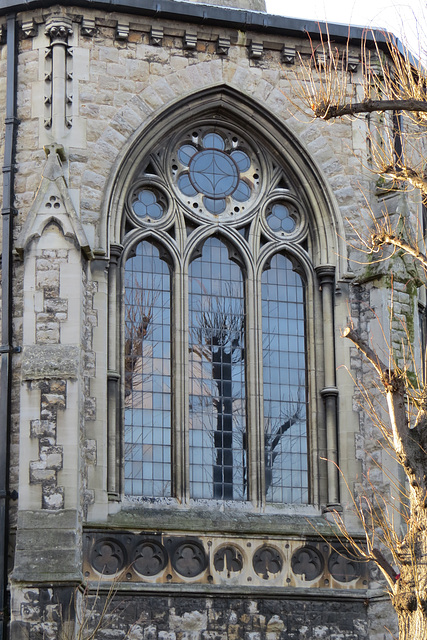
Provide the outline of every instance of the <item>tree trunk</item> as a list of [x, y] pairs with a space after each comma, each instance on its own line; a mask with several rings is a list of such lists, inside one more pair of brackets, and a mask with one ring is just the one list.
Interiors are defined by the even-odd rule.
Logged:
[[402, 613], [398, 613], [399, 635], [399, 640], [426, 640], [427, 636], [426, 612], [418, 608], [416, 611]]
[[399, 630], [399, 640], [427, 640], [427, 518], [424, 495], [412, 496], [411, 505], [412, 516], [408, 524], [408, 532], [399, 546], [401, 573], [393, 590], [392, 602], [398, 616]]

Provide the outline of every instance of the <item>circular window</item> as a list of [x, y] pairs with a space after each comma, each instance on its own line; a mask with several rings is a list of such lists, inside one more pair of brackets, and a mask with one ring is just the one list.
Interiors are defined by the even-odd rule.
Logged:
[[188, 140], [178, 143], [176, 154], [171, 163], [172, 173], [176, 175], [175, 182], [181, 202], [194, 214], [207, 212], [215, 216], [226, 214], [233, 218], [240, 214], [246, 214], [259, 192], [260, 178], [260, 167], [255, 155], [244, 140], [228, 131], [217, 129], [213, 132], [204, 130], [193, 132]]
[[128, 202], [129, 212], [134, 222], [148, 224], [164, 223], [169, 211], [168, 199], [162, 188], [158, 188], [153, 180], [145, 180], [134, 186], [128, 198]]
[[157, 220], [163, 216], [164, 210], [162, 206], [158, 201], [155, 193], [150, 189], [144, 188], [139, 191], [135, 200], [132, 205], [133, 210], [136, 215], [141, 218], [150, 218]]
[[267, 215], [267, 223], [271, 230], [276, 233], [284, 232], [285, 233], [292, 233], [296, 228], [296, 209], [287, 204], [281, 203], [276, 203], [271, 206], [270, 212]]

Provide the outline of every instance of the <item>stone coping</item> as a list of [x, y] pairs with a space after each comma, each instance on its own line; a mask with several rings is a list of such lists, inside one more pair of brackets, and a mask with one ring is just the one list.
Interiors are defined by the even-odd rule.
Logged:
[[[51, 6], [60, 5], [64, 7], [70, 6], [139, 14], [151, 16], [158, 18], [178, 20], [189, 22], [199, 22], [203, 20], [203, 24], [215, 24], [246, 31], [250, 30], [277, 33], [284, 35], [298, 37], [310, 35], [316, 37], [320, 31], [325, 35], [329, 32], [330, 36], [335, 40], [345, 42], [349, 38], [355, 43], [373, 40], [373, 36], [367, 27], [357, 26], [351, 26], [344, 24], [319, 22], [314, 20], [307, 20], [274, 15], [259, 11], [175, 0], [158, 0], [154, 3], [150, 0], [63, 0], [58, 4], [58, 0], [3, 0], [0, 9], [0, 16], [14, 12], [32, 10], [39, 8], [45, 9]], [[373, 31], [376, 42], [384, 47], [388, 38], [392, 37], [400, 48], [401, 42], [391, 34], [381, 30]]]

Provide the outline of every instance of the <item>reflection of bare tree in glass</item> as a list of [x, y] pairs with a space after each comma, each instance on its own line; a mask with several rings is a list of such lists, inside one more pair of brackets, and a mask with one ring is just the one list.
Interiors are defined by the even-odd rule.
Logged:
[[273, 484], [273, 468], [277, 456], [283, 453], [281, 442], [284, 435], [292, 426], [303, 419], [304, 412], [302, 403], [298, 403], [297, 408], [291, 416], [282, 418], [284, 420], [276, 420], [274, 425], [269, 424], [270, 421], [266, 421], [265, 438], [265, 478], [266, 486], [265, 490], [267, 493], [269, 489]]
[[293, 262], [284, 254], [276, 254], [271, 258], [262, 275], [263, 378], [264, 417], [265, 423], [265, 476], [267, 500], [273, 502], [306, 502], [308, 498], [308, 469], [306, 409], [307, 405], [305, 323], [305, 289], [303, 280]]
[[124, 321], [124, 388], [125, 392], [124, 415], [125, 491], [131, 495], [161, 496], [170, 495], [171, 467], [171, 401], [170, 378], [170, 350], [171, 342], [170, 309], [171, 287], [169, 266], [162, 258], [158, 248], [146, 241], [138, 244], [125, 266]]
[[[152, 330], [153, 311], [158, 294], [152, 290], [144, 291], [141, 284], [135, 278], [132, 287], [126, 288], [125, 305], [125, 401], [127, 405], [134, 390], [142, 391], [142, 385], [150, 374], [143, 374], [144, 359], [152, 356], [153, 345], [143, 344], [148, 339]], [[132, 291], [132, 299], [130, 299], [129, 291]]]
[[[233, 499], [233, 399], [233, 365], [244, 360], [243, 336], [244, 326], [244, 318], [240, 299], [234, 300], [230, 290], [227, 298], [223, 297], [217, 297], [209, 299], [209, 309], [201, 311], [197, 315], [196, 322], [197, 326], [193, 328], [193, 344], [190, 349], [201, 357], [210, 362], [212, 379], [217, 389], [216, 397], [212, 397], [212, 402], [216, 410], [216, 428], [213, 435], [215, 451], [215, 460], [213, 468], [213, 497], [219, 499]], [[241, 454], [245, 456], [246, 443], [245, 435]], [[245, 464], [243, 460], [243, 482], [245, 485]]]

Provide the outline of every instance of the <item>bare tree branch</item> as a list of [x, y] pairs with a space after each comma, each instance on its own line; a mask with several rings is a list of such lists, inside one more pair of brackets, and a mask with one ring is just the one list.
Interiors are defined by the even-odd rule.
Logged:
[[[371, 235], [372, 247], [375, 248], [386, 245], [393, 246], [404, 251], [407, 255], [411, 255], [415, 259], [427, 270], [427, 256], [418, 250], [418, 248], [406, 242], [396, 235], [391, 234], [384, 230], [378, 233], [374, 233]], [[346, 335], [345, 337], [349, 337], [352, 339], [351, 337]]]
[[409, 111], [413, 113], [423, 112], [427, 113], [427, 101], [395, 99], [396, 100], [376, 100], [368, 99], [361, 102], [350, 103], [342, 105], [322, 103], [315, 105], [314, 112], [315, 116], [327, 121], [331, 119], [348, 115], [351, 116], [376, 112], [395, 111]]
[[381, 379], [386, 378], [389, 374], [389, 370], [382, 362], [377, 355], [367, 343], [361, 339], [357, 332], [349, 327], [347, 327], [342, 333], [342, 337], [349, 338], [354, 344], [365, 356], [371, 363], [374, 367], [378, 373]]
[[389, 175], [394, 180], [398, 182], [409, 182], [414, 187], [420, 189], [427, 197], [427, 180], [424, 174], [422, 174], [408, 166], [394, 166], [390, 165], [384, 167], [383, 173]]

